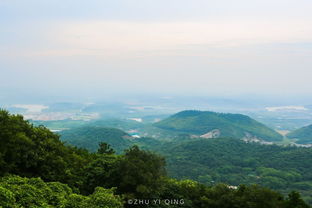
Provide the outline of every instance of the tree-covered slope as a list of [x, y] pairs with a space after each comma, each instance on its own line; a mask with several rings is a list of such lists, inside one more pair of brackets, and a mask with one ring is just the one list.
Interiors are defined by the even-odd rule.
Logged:
[[218, 113], [206, 111], [196, 111], [191, 110], [180, 112], [168, 118], [154, 124], [156, 127], [167, 130], [183, 134], [204, 135], [214, 130], [218, 133], [215, 137], [231, 137], [235, 138], [254, 137], [265, 140], [270, 141], [277, 141], [282, 139], [281, 135], [257, 121], [247, 116], [240, 114]]
[[165, 156], [167, 163], [167, 170], [170, 176], [180, 179], [191, 179], [199, 181], [208, 185], [212, 185], [218, 183], [225, 183], [233, 185], [246, 184], [259, 184], [283, 192], [293, 190], [300, 190], [308, 199], [312, 204], [312, 198], [310, 194], [312, 190], [312, 166], [312, 148], [285, 147], [274, 145], [262, 145], [255, 143], [246, 143], [240, 140], [219, 138], [217, 139], [203, 139], [190, 141], [178, 144], [174, 143], [168, 143], [155, 150]]
[[131, 138], [127, 133], [118, 129], [112, 128], [101, 127], [91, 126], [82, 126], [84, 127], [75, 128], [68, 130], [60, 131], [61, 139], [69, 144], [79, 147], [82, 147], [94, 152], [98, 149], [98, 145], [102, 142], [110, 144], [114, 150], [115, 149], [118, 153], [120, 153], [132, 145]]
[[50, 181], [57, 181], [75, 186], [79, 184], [80, 182], [78, 175], [82, 174], [82, 167], [87, 164], [94, 157], [87, 152], [87, 151], [73, 147], [66, 146], [59, 140], [59, 136], [53, 133], [43, 126], [36, 127], [25, 121], [21, 115], [11, 115], [6, 111], [0, 109], [0, 176], [8, 174], [15, 174], [28, 177], [40, 177], [45, 180]]
[[289, 137], [287, 138], [297, 139], [296, 143], [303, 144], [312, 144], [312, 125], [308, 125], [310, 126], [303, 127], [292, 132], [291, 132], [285, 136]]

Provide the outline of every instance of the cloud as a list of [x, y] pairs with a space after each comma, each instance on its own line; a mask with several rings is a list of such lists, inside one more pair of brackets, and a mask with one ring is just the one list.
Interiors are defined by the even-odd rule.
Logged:
[[[10, 44], [6, 44], [10, 50], [6, 50], [7, 55], [47, 56], [93, 55], [106, 57], [117, 56], [145, 56], [149, 54], [153, 55], [180, 55], [204, 55], [202, 49], [205, 48], [236, 48], [261, 44], [282, 43], [312, 42], [312, 27], [308, 27], [309, 22], [295, 21], [250, 21], [246, 20], [238, 21], [220, 21], [186, 22], [145, 22], [111, 21], [102, 21], [75, 21], [53, 22], [47, 27], [37, 23], [37, 27], [29, 27], [28, 31], [18, 31], [28, 38], [29, 42], [23, 43], [19, 45]], [[26, 30], [26, 26], [19, 28], [22, 30]], [[34, 33], [36, 38], [30, 37]], [[19, 40], [20, 36], [15, 38]]]
[[308, 22], [266, 22], [244, 21], [239, 22], [223, 21], [197, 22], [174, 22], [160, 23], [105, 21], [89, 21], [87, 22], [72, 22], [63, 24], [57, 31], [55, 35], [56, 39], [60, 44], [89, 51], [90, 55], [99, 54], [107, 55], [104, 52], [111, 54], [118, 53], [144, 52], [149, 51], [181, 49], [185, 49], [194, 45], [200, 45], [207, 46], [211, 48], [231, 48], [255, 44], [293, 42], [312, 41], [312, 27], [307, 27]]

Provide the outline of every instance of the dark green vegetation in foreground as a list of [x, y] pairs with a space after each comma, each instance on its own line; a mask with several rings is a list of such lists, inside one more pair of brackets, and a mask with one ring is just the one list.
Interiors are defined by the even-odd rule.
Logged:
[[[130, 205], [126, 203], [127, 199], [183, 199], [183, 204], [168, 206], [170, 207], [209, 208], [237, 207], [244, 208], [295, 208], [303, 208], [308, 207], [297, 192], [292, 192], [285, 198], [279, 193], [256, 185], [248, 186], [242, 185], [237, 189], [233, 189], [226, 185], [205, 186], [190, 180], [179, 181], [166, 177], [164, 166], [165, 162], [163, 158], [156, 154], [140, 150], [136, 145], [130, 148], [122, 155], [115, 155], [108, 145], [101, 144], [97, 153], [91, 153], [85, 150], [64, 145], [59, 139], [58, 135], [52, 133], [44, 127], [34, 127], [20, 116], [10, 115], [7, 111], [0, 110], [0, 207], [4, 208], [27, 207], [35, 208], [44, 207], [89, 207], [94, 208], [141, 207], [145, 206]], [[154, 205], [147, 205], [146, 207], [169, 207], [162, 203]]]
[[49, 182], [45, 183], [41, 178], [25, 178], [18, 176], [5, 176], [0, 179], [0, 207], [7, 208], [18, 208], [22, 207], [29, 208], [53, 208], [57, 207], [84, 208], [101, 208], [105, 207], [110, 208], [119, 208], [123, 207], [122, 199], [118, 196], [114, 194], [114, 189], [105, 189], [101, 187], [97, 187], [94, 191], [94, 193], [86, 196], [75, 193], [68, 185], [57, 182]]
[[189, 110], [180, 112], [168, 118], [154, 124], [158, 128], [175, 132], [182, 134], [201, 135], [205, 134], [211, 131], [216, 129], [220, 131], [220, 135], [217, 137], [228, 137], [237, 138], [252, 137], [256, 137], [268, 141], [277, 141], [282, 140], [283, 137], [278, 133], [253, 119], [247, 116], [240, 114], [218, 113], [206, 111], [201, 111]]
[[310, 126], [303, 127], [287, 134], [287, 136], [288, 138], [297, 139], [296, 143], [303, 144], [312, 144], [312, 125], [308, 125]]

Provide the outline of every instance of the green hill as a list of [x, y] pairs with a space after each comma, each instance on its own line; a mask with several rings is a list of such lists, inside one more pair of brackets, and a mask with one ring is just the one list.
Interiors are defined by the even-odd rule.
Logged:
[[70, 144], [78, 147], [82, 147], [94, 152], [98, 149], [98, 144], [101, 142], [107, 143], [111, 145], [113, 149], [120, 153], [124, 150], [131, 146], [132, 142], [128, 139], [132, 138], [126, 133], [118, 129], [112, 128], [101, 127], [87, 126], [82, 126], [84, 127], [75, 128], [68, 130], [62, 131], [60, 132], [61, 136], [61, 140], [62, 140]]
[[297, 141], [296, 142], [300, 144], [311, 144], [312, 142], [312, 125], [308, 125], [310, 126], [303, 127], [292, 132], [291, 132], [285, 136], [289, 137], [287, 138], [297, 139]]
[[154, 126], [159, 128], [165, 130], [182, 134], [197, 135], [206, 138], [230, 137], [237, 138], [242, 138], [247, 137], [254, 138], [254, 137], [265, 140], [270, 141], [277, 141], [282, 140], [282, 136], [273, 130], [269, 128], [261, 123], [247, 116], [240, 114], [219, 113], [206, 111], [199, 111], [189, 110], [180, 112], [168, 118], [154, 124]]

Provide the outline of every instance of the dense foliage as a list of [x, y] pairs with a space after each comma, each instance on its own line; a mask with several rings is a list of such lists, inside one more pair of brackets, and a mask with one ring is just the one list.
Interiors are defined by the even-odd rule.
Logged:
[[[273, 208], [288, 208], [292, 207], [303, 208], [308, 207], [297, 192], [291, 192], [287, 198], [274, 191], [257, 186], [240, 186], [236, 189], [227, 185], [206, 186], [190, 180], [178, 181], [166, 177], [164, 159], [157, 154], [141, 150], [136, 146], [127, 149], [123, 155], [116, 155], [109, 145], [100, 142], [98, 151], [94, 153], [64, 145], [59, 139], [58, 135], [54, 134], [44, 127], [34, 127], [20, 116], [12, 115], [0, 109], [0, 159], [1, 163], [0, 178], [0, 207], [5, 208], [40, 207], [78, 207], [88, 207], [92, 208], [101, 207], [107, 208], [128, 207], [156, 207], [161, 208], [168, 207], [205, 208], [218, 208], [237, 207], [256, 208], [260, 207]], [[141, 199], [147, 203], [142, 204], [137, 203], [137, 199]], [[151, 203], [155, 200], [159, 199], [159, 203]], [[146, 200], [150, 200], [148, 205]]]
[[255, 136], [262, 139], [269, 141], [277, 141], [282, 139], [282, 136], [273, 130], [260, 123], [249, 117], [241, 114], [229, 114], [219, 113], [204, 111], [183, 111], [168, 118], [154, 124], [154, 126], [159, 128], [176, 132], [189, 134], [202, 135], [213, 130], [218, 129], [221, 133], [219, 137], [225, 137], [242, 138], [248, 135]]
[[312, 148], [285, 147], [274, 145], [262, 145], [255, 143], [246, 143], [239, 140], [218, 138], [216, 139], [204, 139], [185, 142], [180, 144], [174, 143], [168, 143], [157, 148], [157, 151], [161, 153], [166, 157], [168, 174], [173, 177], [180, 179], [188, 178], [199, 181], [204, 184], [211, 185], [222, 182], [236, 186], [240, 184], [259, 184], [285, 193], [293, 190], [297, 190], [304, 194], [305, 198], [312, 204], [312, 199], [310, 194], [312, 190]]
[[[166, 183], [163, 194], [167, 197], [172, 198], [184, 199], [184, 207], [209, 208], [279, 208], [300, 208], [308, 208], [308, 207], [297, 192], [291, 192], [285, 200], [282, 195], [267, 188], [264, 188], [257, 185], [246, 186], [244, 185], [234, 188], [224, 184], [220, 184], [210, 187], [205, 186], [191, 180], [184, 180], [180, 181], [169, 179]], [[178, 205], [173, 207], [182, 207]]]
[[287, 134], [287, 136], [288, 138], [297, 139], [296, 143], [303, 144], [312, 144], [312, 125], [308, 125], [310, 126], [303, 127]]
[[0, 179], [0, 207], [7, 208], [19, 208], [23, 207], [36, 208], [84, 208], [88, 207], [93, 208], [123, 208], [123, 202], [121, 197], [114, 195], [114, 189], [106, 189], [99, 187], [96, 188], [93, 194], [86, 196], [80, 195], [74, 192], [68, 185], [57, 182], [50, 182], [46, 183], [39, 178], [24, 178], [17, 176], [7, 176]]
[[83, 174], [81, 167], [83, 167], [93, 159], [93, 155], [89, 154], [87, 151], [73, 147], [66, 146], [59, 140], [59, 136], [51, 132], [43, 126], [35, 127], [24, 120], [22, 116], [16, 115], [11, 115], [5, 111], [0, 111], [0, 176], [10, 173], [28, 177], [40, 177], [45, 180], [50, 181], [58, 181], [69, 184], [72, 186], [79, 186], [82, 182], [81, 177]]
[[68, 143], [78, 147], [82, 147], [87, 149], [90, 151], [96, 151], [100, 142], [104, 142], [109, 144], [119, 153], [128, 148], [132, 144], [129, 140], [130, 136], [126, 133], [118, 129], [92, 126], [85, 126], [68, 130], [60, 132], [62, 140], [68, 142]]

